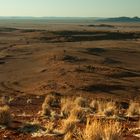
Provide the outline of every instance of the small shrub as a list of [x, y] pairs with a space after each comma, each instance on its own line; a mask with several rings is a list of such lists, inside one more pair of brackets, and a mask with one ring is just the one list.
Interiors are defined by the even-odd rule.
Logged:
[[51, 107], [58, 107], [59, 104], [57, 98], [55, 96], [51, 95], [47, 95], [45, 99], [43, 104], [42, 105], [42, 115], [49, 116], [50, 116], [51, 112]]
[[59, 105], [58, 101], [56, 97], [52, 95], [47, 95], [43, 104], [42, 107], [45, 106], [56, 107], [60, 106]]
[[7, 106], [3, 106], [5, 107], [0, 107], [0, 124], [3, 125], [9, 126], [11, 124], [12, 118], [11, 114], [10, 113], [10, 108]]

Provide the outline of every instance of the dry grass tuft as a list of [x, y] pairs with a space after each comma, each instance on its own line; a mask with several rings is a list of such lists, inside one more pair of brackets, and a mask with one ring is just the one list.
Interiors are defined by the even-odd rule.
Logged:
[[65, 140], [73, 140], [73, 133], [71, 132], [67, 132], [69, 133], [65, 134], [64, 139]]
[[93, 112], [97, 113], [99, 110], [99, 101], [95, 100], [93, 100], [90, 104], [90, 108], [91, 108]]
[[98, 111], [99, 114], [104, 115], [108, 117], [115, 115], [119, 114], [118, 113], [118, 110], [116, 106], [115, 102], [105, 102], [101, 101], [103, 102], [99, 102], [99, 113]]
[[63, 121], [62, 122], [62, 126], [61, 124], [62, 128], [61, 126], [61, 132], [62, 134], [66, 134], [70, 132], [71, 133], [73, 133], [77, 123], [77, 119], [74, 117], [70, 116], [70, 117], [66, 119]]
[[72, 118], [76, 120], [81, 122], [85, 122], [86, 120], [86, 113], [84, 109], [78, 106], [78, 107], [73, 108], [70, 114], [70, 118]]
[[52, 95], [47, 95], [45, 99], [43, 104], [42, 105], [42, 113], [41, 114], [46, 116], [50, 116], [51, 112], [51, 108], [54, 107], [59, 107], [60, 106], [58, 98]]
[[129, 107], [127, 111], [127, 115], [129, 116], [133, 116], [140, 115], [140, 104], [136, 102], [132, 102], [131, 100]]
[[10, 108], [7, 106], [2, 106], [4, 107], [0, 107], [0, 124], [3, 125], [9, 126], [11, 124], [12, 118], [11, 114], [10, 113]]
[[86, 99], [82, 97], [77, 97], [75, 100], [75, 104], [81, 107], [87, 107], [88, 106], [88, 102], [87, 99]]
[[86, 126], [83, 130], [79, 130], [76, 134], [76, 140], [122, 140], [121, 134], [122, 130], [122, 125], [121, 127], [120, 123], [116, 122], [101, 122], [100, 120], [96, 120], [90, 121], [88, 118]]
[[53, 107], [57, 105], [57, 100], [55, 96], [51, 95], [47, 95], [43, 104], [43, 106], [48, 106]]
[[118, 122], [111, 122], [111, 121], [107, 123], [104, 125], [104, 131], [103, 136], [104, 140], [122, 140], [122, 125]]
[[54, 122], [50, 122], [52, 121], [48, 122], [45, 126], [45, 127], [47, 130], [46, 129], [47, 133], [52, 133], [54, 129], [54, 125], [55, 127]]
[[62, 98], [61, 101], [61, 113], [64, 118], [68, 118], [70, 116], [70, 112], [75, 106], [73, 102], [72, 103], [71, 99], [67, 98]]

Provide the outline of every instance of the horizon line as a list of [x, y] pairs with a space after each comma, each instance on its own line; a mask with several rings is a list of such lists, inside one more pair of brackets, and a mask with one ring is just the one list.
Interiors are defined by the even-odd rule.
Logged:
[[90, 17], [86, 16], [0, 16], [1, 17], [5, 17], [9, 18], [7, 17], [14, 18], [18, 17], [25, 18], [118, 18], [122, 17], [133, 18], [140, 18], [139, 16], [114, 16], [108, 17], [104, 17], [98, 16], [100, 17], [88, 16]]

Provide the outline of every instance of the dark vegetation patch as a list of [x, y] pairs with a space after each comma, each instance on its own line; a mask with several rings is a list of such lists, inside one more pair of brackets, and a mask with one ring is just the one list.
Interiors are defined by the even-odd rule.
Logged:
[[91, 73], [95, 72], [96, 69], [97, 68], [91, 65], [87, 65], [82, 67], [77, 67], [76, 70], [78, 72]]
[[121, 78], [134, 77], [140, 77], [140, 74], [138, 73], [131, 72], [127, 71], [121, 71], [123, 72], [114, 73], [111, 75], [110, 76], [114, 78]]
[[22, 29], [21, 31], [22, 33], [35, 32], [41, 32], [45, 30], [43, 30], [31, 29]]
[[119, 32], [113, 31], [115, 32], [103, 31], [93, 31], [95, 32], [87, 31], [54, 31], [50, 32], [46, 31], [43, 31], [42, 36], [38, 38], [40, 41], [47, 42], [75, 42], [86, 41], [90, 41], [107, 40], [123, 40], [132, 39], [136, 39], [140, 38], [140, 33], [138, 32]]
[[101, 54], [102, 53], [106, 52], [107, 51], [103, 48], [88, 48], [86, 49], [88, 53], [88, 54], [97, 55]]
[[112, 58], [105, 58], [104, 62], [102, 63], [109, 64], [121, 64], [121, 62]]
[[97, 84], [93, 85], [89, 85], [82, 88], [81, 89], [88, 92], [109, 92], [117, 90], [125, 90], [125, 86], [117, 84], [118, 85], [112, 84], [113, 85], [103, 84]]
[[101, 32], [97, 31], [99, 32], [93, 31], [95, 32], [83, 31], [58, 31], [59, 32], [54, 32], [54, 34], [65, 37], [65, 40], [69, 42], [85, 41], [103, 40], [120, 40], [131, 39], [135, 39], [140, 38], [140, 33], [124, 32]]
[[129, 107], [129, 103], [125, 102], [117, 102], [118, 105], [120, 109], [128, 109]]
[[82, 59], [76, 56], [68, 55], [64, 55], [62, 59], [62, 61], [74, 63], [75, 62], [86, 61], [86, 59]]
[[115, 26], [107, 24], [102, 24], [96, 25], [90, 24], [92, 25], [86, 25], [89, 27], [104, 27], [111, 28], [115, 28]]
[[18, 30], [19, 29], [13, 28], [0, 28], [0, 32], [10, 32]]
[[136, 77], [140, 77], [140, 73], [138, 72], [131, 71], [119, 69], [119, 68], [102, 67], [98, 66], [100, 67], [97, 66], [97, 67], [93, 65], [86, 65], [82, 67], [78, 67], [74, 70], [78, 72], [89, 73], [95, 73], [106, 76], [112, 78], [125, 78]]

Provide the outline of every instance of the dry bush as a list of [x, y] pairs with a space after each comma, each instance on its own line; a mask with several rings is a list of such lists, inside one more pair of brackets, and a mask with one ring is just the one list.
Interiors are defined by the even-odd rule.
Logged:
[[95, 100], [93, 100], [92, 102], [91, 100], [90, 107], [91, 108], [93, 112], [97, 113], [99, 110], [99, 101]]
[[3, 125], [9, 126], [11, 124], [12, 118], [10, 111], [10, 108], [7, 106], [2, 106], [4, 107], [0, 107], [0, 124]]
[[87, 99], [86, 99], [82, 97], [77, 97], [75, 100], [75, 104], [81, 107], [87, 107], [88, 106], [88, 102]]
[[111, 116], [115, 115], [115, 108], [113, 107], [108, 107], [110, 108], [106, 108], [104, 111], [104, 115], [108, 117]]
[[47, 95], [45, 99], [43, 104], [42, 105], [42, 115], [49, 116], [50, 116], [51, 112], [51, 108], [54, 107], [59, 107], [60, 106], [59, 101], [60, 100], [56, 97], [52, 95]]
[[73, 108], [70, 114], [70, 117], [76, 120], [81, 122], [85, 122], [86, 120], [86, 113], [84, 109], [80, 107], [76, 107], [74, 108]]
[[116, 103], [111, 101], [112, 102], [105, 102], [101, 101], [103, 102], [99, 102], [99, 112], [98, 113], [102, 115], [104, 115], [108, 117], [110, 116], [117, 115], [118, 114], [118, 110], [116, 106]]
[[129, 107], [127, 111], [127, 115], [130, 116], [140, 115], [140, 104], [136, 102], [132, 102], [131, 100]]
[[59, 99], [56, 97], [50, 94], [51, 95], [47, 95], [44, 102], [42, 106], [46, 106], [55, 107], [59, 107]]

